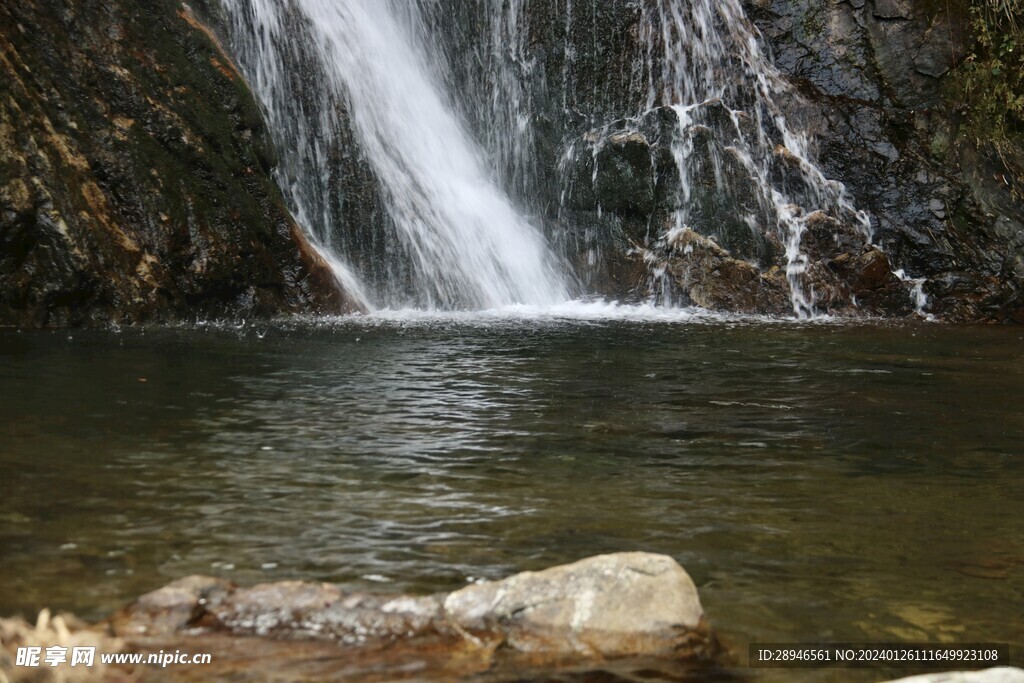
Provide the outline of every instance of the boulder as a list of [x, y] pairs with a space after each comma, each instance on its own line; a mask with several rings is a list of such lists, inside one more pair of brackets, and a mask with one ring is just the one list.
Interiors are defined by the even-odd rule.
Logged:
[[481, 662], [536, 666], [558, 663], [632, 657], [666, 657], [676, 660], [705, 659], [715, 651], [715, 641], [706, 622], [695, 585], [683, 568], [670, 557], [641, 553], [622, 553], [600, 556], [539, 572], [526, 572], [497, 582], [472, 585], [446, 595], [414, 597], [348, 593], [331, 584], [290, 581], [240, 588], [228, 582], [207, 577], [188, 577], [145, 595], [107, 622], [113, 634], [141, 642], [158, 639], [163, 648], [169, 638], [190, 637], [256, 636], [295, 641], [332, 641], [354, 649], [379, 648], [382, 643], [397, 643], [410, 652], [443, 648]]
[[470, 586], [448, 595], [443, 602], [445, 618], [471, 634], [487, 639], [499, 636], [504, 646], [523, 653], [599, 657], [695, 654], [707, 646], [707, 633], [697, 589], [686, 571], [670, 557], [643, 553], [622, 553], [600, 556], [539, 572], [526, 572], [498, 582]]

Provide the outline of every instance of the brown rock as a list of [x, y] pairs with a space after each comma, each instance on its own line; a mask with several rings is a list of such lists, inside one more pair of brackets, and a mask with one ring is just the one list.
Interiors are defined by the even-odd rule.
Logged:
[[758, 267], [746, 261], [734, 258], [714, 241], [690, 229], [673, 230], [669, 236], [665, 253], [653, 254], [648, 252], [648, 259], [660, 262], [670, 276], [677, 291], [685, 295], [688, 303], [710, 309], [741, 313], [787, 314], [791, 309], [784, 273], [777, 269], [762, 272]]
[[110, 624], [114, 633], [123, 636], [160, 636], [180, 632], [194, 625], [203, 617], [207, 603], [229, 593], [235, 588], [229, 581], [203, 576], [189, 576], [144, 595], [129, 607], [110, 618]]

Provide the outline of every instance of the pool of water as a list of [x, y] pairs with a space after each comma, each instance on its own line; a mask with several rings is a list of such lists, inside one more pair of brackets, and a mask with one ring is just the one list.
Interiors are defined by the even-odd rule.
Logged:
[[375, 591], [438, 591], [610, 551], [641, 550], [670, 554], [693, 574], [711, 621], [742, 661], [748, 641], [1009, 641], [1016, 660], [1024, 643], [1024, 333], [1018, 328], [780, 322], [643, 314], [572, 316], [521, 311], [513, 315], [381, 315], [354, 319], [259, 326], [60, 332], [0, 331], [0, 614], [30, 614], [46, 606], [97, 619], [144, 592], [191, 573], [217, 574], [245, 583], [288, 578], [317, 579]]

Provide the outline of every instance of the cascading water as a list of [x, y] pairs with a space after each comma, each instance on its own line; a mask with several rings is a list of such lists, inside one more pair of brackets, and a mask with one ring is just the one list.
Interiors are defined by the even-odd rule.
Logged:
[[[824, 215], [865, 245], [871, 241], [871, 221], [854, 207], [841, 183], [829, 180], [815, 164], [813, 137], [796, 123], [800, 99], [771, 62], [738, 0], [607, 0], [606, 4], [559, 0], [540, 5], [523, 0], [223, 0], [231, 18], [233, 48], [265, 108], [282, 156], [277, 175], [296, 215], [355, 287], [361, 285], [375, 306], [466, 309], [499, 307], [519, 303], [547, 306], [568, 300], [570, 287], [538, 226], [543, 223], [565, 258], [575, 261], [578, 279], [602, 293], [602, 248], [621, 255], [624, 232], [603, 211], [600, 153], [608, 143], [640, 149], [645, 131], [651, 144], [651, 172], [661, 186], [664, 167], [655, 168], [656, 144], [669, 148], [679, 188], [658, 200], [672, 215], [653, 214], [631, 237], [670, 255], [674, 238], [690, 229], [717, 239], [733, 256], [769, 268], [783, 266], [793, 311], [801, 318], [815, 315], [815, 295], [804, 237], [810, 222]], [[595, 206], [566, 208], [582, 154], [592, 155], [585, 176]], [[677, 304], [666, 283], [659, 301]], [[671, 120], [672, 135], [650, 133]], [[665, 272], [657, 256], [651, 273]]]
[[338, 195], [335, 162], [346, 146], [349, 120], [354, 140], [377, 182], [391, 234], [369, 236], [382, 242], [384, 254], [401, 265], [374, 279], [372, 267], [338, 264], [342, 273], [355, 271], [377, 306], [418, 306], [430, 308], [489, 308], [517, 304], [548, 305], [567, 300], [570, 290], [539, 230], [520, 214], [499, 186], [484, 156], [440, 87], [441, 79], [433, 71], [418, 6], [404, 0], [224, 0], [232, 21], [232, 41], [243, 67], [268, 115], [269, 123], [284, 157], [278, 176], [298, 218], [327, 252], [351, 259], [366, 247], [353, 242], [358, 231], [335, 225], [339, 204], [354, 199]]
[[[545, 167], [558, 168], [560, 196], [546, 201], [559, 204], [560, 241], [566, 240], [566, 226], [572, 224], [575, 241], [565, 251], [585, 250], [579, 279], [587, 283], [607, 243], [608, 221], [602, 214], [602, 153], [608, 144], [630, 144], [632, 133], [647, 134], [646, 141], [669, 146], [680, 179], [671, 225], [652, 224], [647, 238], [670, 252], [670, 237], [690, 228], [716, 238], [737, 257], [770, 269], [781, 258], [793, 311], [801, 318], [815, 315], [815, 291], [807, 282], [812, 257], [803, 249], [808, 224], [824, 215], [841, 223], [853, 241], [871, 242], [871, 222], [849, 199], [842, 184], [828, 179], [816, 164], [813, 138], [790, 113], [804, 109], [799, 97], [773, 65], [739, 0], [645, 0], [635, 3], [607, 0], [601, 3], [555, 0], [543, 7], [520, 0], [451, 0], [430, 4], [434, 12], [432, 30], [443, 44], [456, 46], [447, 57], [461, 75], [451, 90], [468, 92], [469, 101], [461, 103], [485, 141], [495, 164], [511, 176], [506, 184], [528, 194], [544, 197], [551, 175]], [[562, 130], [561, 151], [555, 158], [541, 128]], [[674, 130], [670, 142], [651, 128], [660, 128], [671, 110]], [[662, 285], [661, 302], [676, 302]], [[579, 219], [580, 209], [595, 215]], [[597, 197], [580, 201], [580, 193]]]
[[[779, 97], [798, 98], [761, 48], [759, 34], [747, 18], [738, 0], [654, 0], [646, 7], [645, 20], [649, 84], [645, 110], [667, 105], [677, 112], [679, 133], [671, 147], [682, 179], [682, 199], [674, 218], [676, 231], [694, 227], [694, 190], [701, 184], [700, 174], [712, 174], [716, 192], [728, 192], [728, 166], [740, 166], [740, 182], [752, 184], [757, 210], [741, 216], [755, 238], [775, 225], [785, 246], [786, 272], [794, 312], [800, 317], [814, 316], [814, 296], [805, 289], [802, 278], [808, 267], [808, 256], [800, 249], [808, 218], [820, 210], [856, 225], [867, 243], [871, 240], [870, 219], [852, 205], [842, 184], [828, 179], [816, 165], [810, 137], [792, 126], [779, 102]], [[702, 148], [703, 155], [695, 154], [695, 137], [708, 132], [720, 143]]]

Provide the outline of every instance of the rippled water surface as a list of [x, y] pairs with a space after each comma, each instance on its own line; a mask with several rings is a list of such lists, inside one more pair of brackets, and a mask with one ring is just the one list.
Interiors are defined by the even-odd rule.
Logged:
[[246, 583], [285, 578], [319, 579], [380, 591], [436, 591], [610, 551], [637, 549], [671, 554], [693, 574], [710, 617], [729, 645], [744, 653], [746, 641], [998, 641], [1024, 648], [1024, 346], [1021, 329], [777, 323], [649, 316], [570, 320], [547, 316], [410, 316], [400, 314], [329, 323], [285, 324], [263, 328], [42, 332], [0, 331], [0, 614], [31, 613], [46, 605], [98, 618], [145, 591], [190, 573], [218, 574]]

